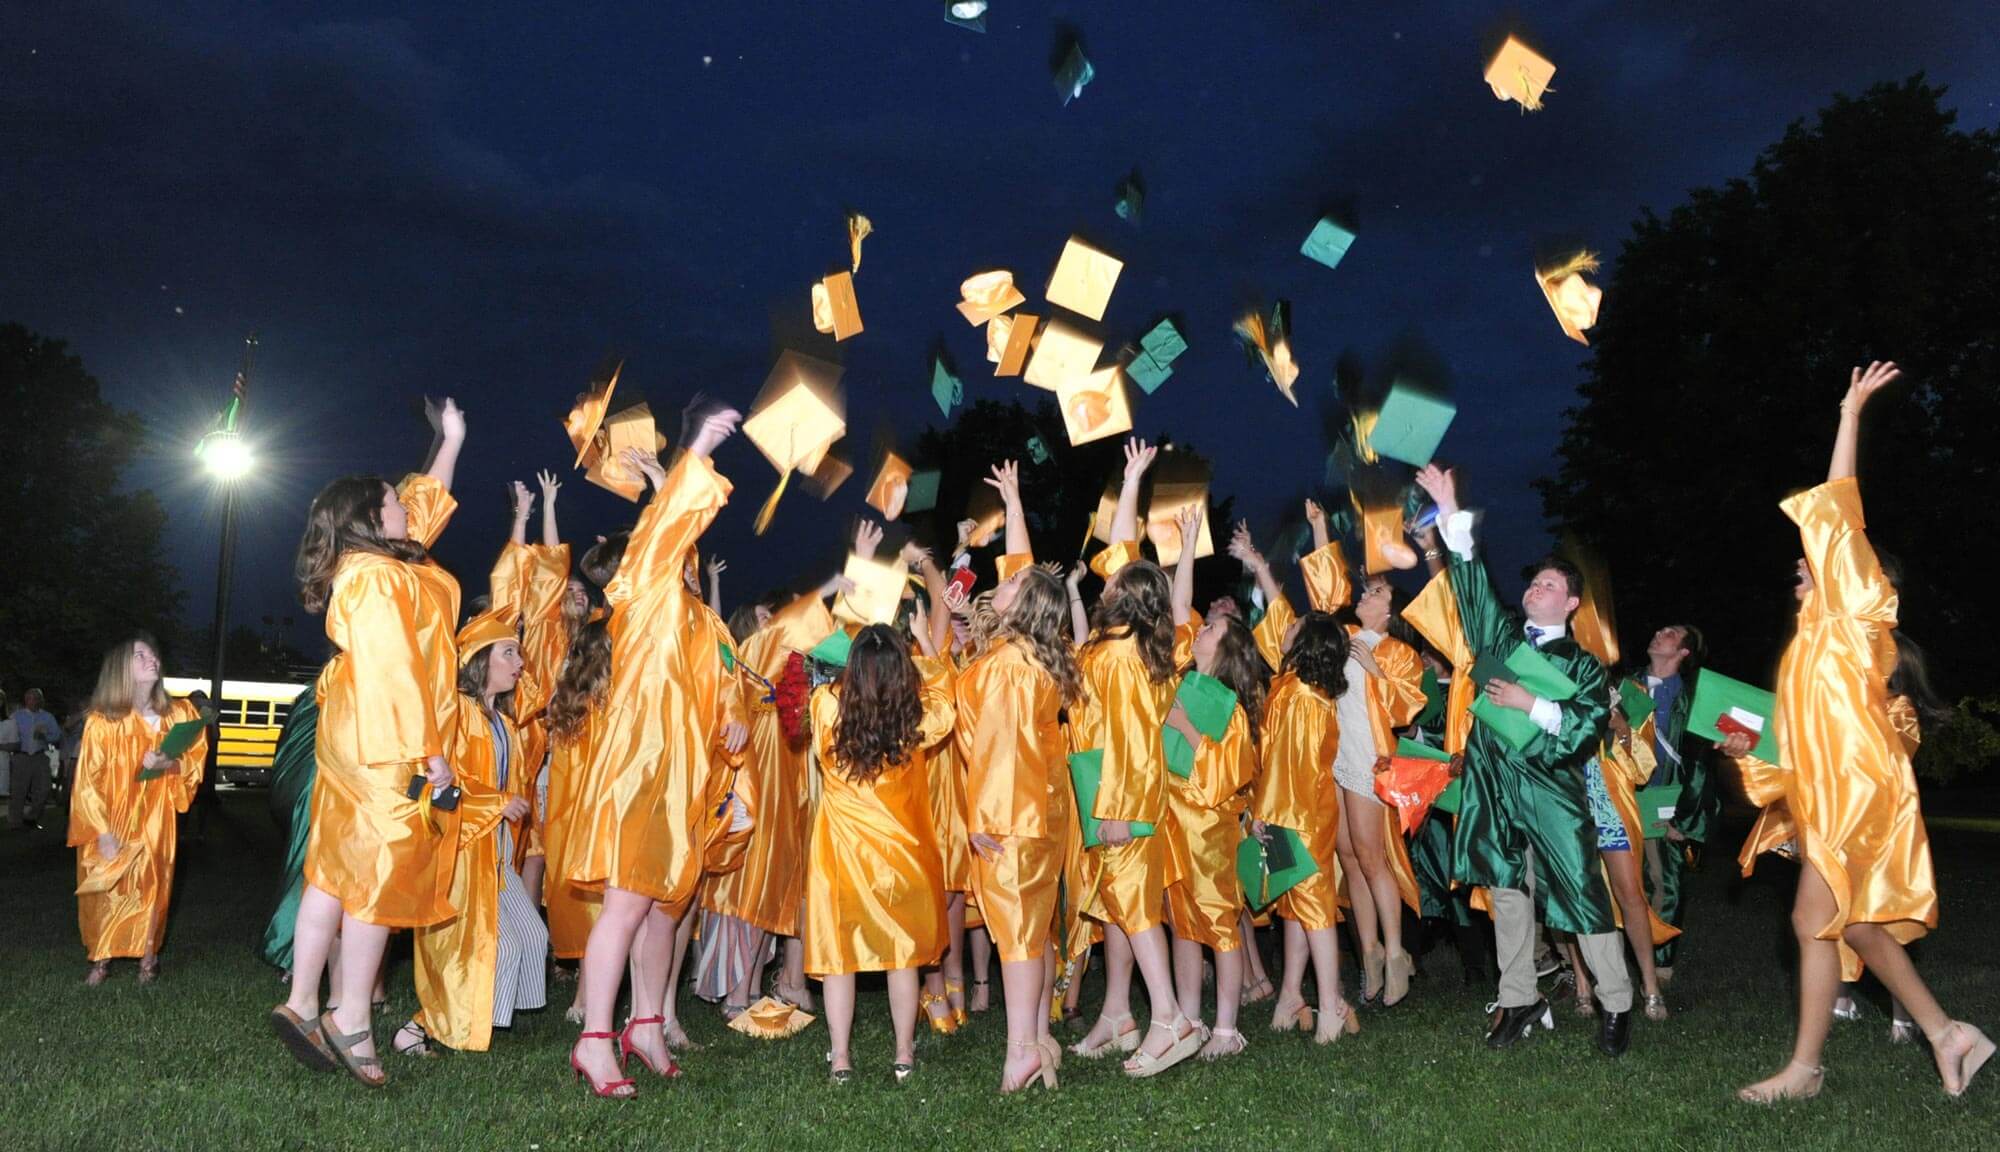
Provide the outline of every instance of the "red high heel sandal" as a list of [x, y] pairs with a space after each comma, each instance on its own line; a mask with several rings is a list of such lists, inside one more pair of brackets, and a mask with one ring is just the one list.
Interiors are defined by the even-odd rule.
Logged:
[[588, 1079], [593, 1094], [599, 1098], [628, 1099], [636, 1096], [636, 1084], [631, 1078], [623, 1078], [601, 1083], [592, 1078], [580, 1062], [577, 1054], [583, 1041], [593, 1039], [617, 1039], [616, 1034], [609, 1032], [586, 1032], [582, 1032], [570, 1055], [570, 1065], [577, 1080]]
[[664, 1024], [664, 1016], [655, 1016], [631, 1019], [618, 1036], [619, 1062], [622, 1070], [634, 1056], [651, 1072], [664, 1078], [673, 1079], [682, 1076], [682, 1070], [670, 1053], [664, 1068], [655, 1065], [645, 1053], [631, 1044], [630, 1035], [635, 1027], [651, 1024]]

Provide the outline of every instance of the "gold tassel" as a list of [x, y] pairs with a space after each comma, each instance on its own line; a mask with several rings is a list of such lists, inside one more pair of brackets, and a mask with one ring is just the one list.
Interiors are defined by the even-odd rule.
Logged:
[[759, 511], [753, 525], [754, 534], [762, 536], [771, 522], [780, 499], [785, 491], [792, 471], [788, 469], [781, 476], [779, 483]]

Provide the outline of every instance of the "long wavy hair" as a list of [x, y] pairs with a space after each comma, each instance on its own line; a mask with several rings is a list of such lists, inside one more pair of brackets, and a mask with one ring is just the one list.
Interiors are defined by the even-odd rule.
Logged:
[[1349, 638], [1344, 626], [1331, 614], [1314, 611], [1300, 617], [1292, 646], [1284, 657], [1283, 668], [1330, 700], [1338, 699], [1345, 692], [1347, 685], [1345, 668], [1349, 653]]
[[1272, 673], [1255, 641], [1252, 630], [1238, 617], [1224, 617], [1222, 635], [1217, 639], [1213, 675], [1236, 694], [1238, 704], [1244, 712], [1254, 741], [1261, 729], [1262, 714]]
[[758, 610], [768, 606], [769, 602], [761, 600], [745, 601], [731, 612], [727, 620], [727, 627], [735, 643], [740, 645], [746, 642], [759, 630]]
[[606, 586], [617, 573], [629, 543], [630, 529], [616, 532], [600, 540], [584, 553], [577, 566], [588, 581], [601, 589]]
[[1106, 588], [1106, 593], [1092, 610], [1092, 634], [1085, 648], [1128, 636], [1136, 639], [1139, 653], [1153, 683], [1162, 683], [1175, 675], [1173, 657], [1172, 585], [1169, 576], [1157, 565], [1141, 559], [1120, 569]]
[[1907, 696], [1917, 711], [1922, 731], [1932, 732], [1950, 719], [1953, 711], [1932, 686], [1927, 657], [1922, 648], [1902, 631], [1896, 630], [1891, 632], [1897, 651], [1897, 665], [1888, 678], [1887, 687], [1890, 694]]
[[138, 633], [111, 648], [103, 659], [89, 706], [90, 711], [107, 720], [122, 720], [142, 706], [149, 706], [158, 715], [164, 716], [172, 703], [163, 685], [164, 677], [156, 679], [148, 695], [142, 698], [131, 674], [131, 661], [138, 646], [144, 644], [158, 656], [161, 649], [150, 634]]
[[606, 618], [586, 622], [578, 631], [569, 648], [546, 711], [549, 730], [554, 740], [572, 740], [582, 732], [590, 712], [606, 695], [611, 673], [611, 641]]
[[1000, 621], [999, 637], [1019, 639], [1039, 666], [1056, 680], [1064, 705], [1074, 702], [1081, 694], [1081, 678], [1069, 640], [1070, 621], [1066, 594], [1060, 581], [1045, 570], [1033, 567], [1023, 573], [1015, 597]]
[[904, 637], [890, 625], [865, 626], [855, 636], [840, 683], [838, 716], [833, 729], [832, 754], [841, 772], [856, 783], [870, 785], [887, 770], [904, 761], [916, 743], [922, 719], [921, 682]]
[[325, 608], [334, 575], [343, 556], [351, 551], [383, 555], [409, 563], [420, 563], [428, 557], [425, 548], [416, 541], [387, 539], [382, 533], [381, 512], [384, 496], [393, 488], [379, 476], [345, 476], [326, 485], [315, 497], [309, 509], [306, 527], [296, 554], [295, 573], [303, 606], [310, 612], [321, 613]]

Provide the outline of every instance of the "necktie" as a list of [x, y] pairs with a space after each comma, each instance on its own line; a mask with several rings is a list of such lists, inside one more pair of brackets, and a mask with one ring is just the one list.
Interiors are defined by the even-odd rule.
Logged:
[[1544, 633], [1543, 629], [1531, 624], [1525, 626], [1525, 631], [1530, 643], [1538, 649]]

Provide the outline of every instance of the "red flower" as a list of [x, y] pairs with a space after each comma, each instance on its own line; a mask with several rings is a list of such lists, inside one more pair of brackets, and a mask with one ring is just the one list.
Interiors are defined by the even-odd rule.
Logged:
[[795, 745], [803, 743], [807, 736], [810, 683], [803, 654], [793, 651], [775, 684], [775, 703], [780, 719], [780, 729], [788, 741]]

